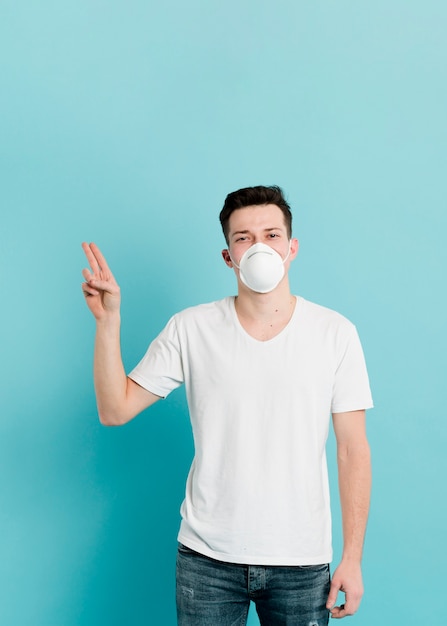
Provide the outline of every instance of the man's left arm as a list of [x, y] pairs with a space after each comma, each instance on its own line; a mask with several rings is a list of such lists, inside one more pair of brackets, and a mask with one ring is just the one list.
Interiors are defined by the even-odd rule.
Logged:
[[[333, 422], [337, 445], [337, 453], [340, 499], [341, 503], [343, 534], [343, 549], [342, 560], [333, 575], [327, 605], [333, 618], [341, 618], [355, 613], [359, 607], [363, 593], [361, 562], [364, 539], [369, 509], [371, 485], [371, 473], [370, 450], [366, 435], [365, 410], [333, 414]], [[340, 606], [334, 607], [339, 590], [345, 593], [345, 603]]]

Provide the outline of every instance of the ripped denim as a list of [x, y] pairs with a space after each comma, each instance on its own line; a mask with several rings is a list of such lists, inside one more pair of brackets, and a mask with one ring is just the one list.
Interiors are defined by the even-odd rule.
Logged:
[[329, 615], [326, 604], [330, 586], [330, 576], [329, 565], [295, 566], [254, 566], [226, 563], [214, 560], [197, 553], [179, 543], [177, 562], [177, 608], [178, 626], [246, 626], [250, 602], [254, 602], [261, 626], [328, 626]]

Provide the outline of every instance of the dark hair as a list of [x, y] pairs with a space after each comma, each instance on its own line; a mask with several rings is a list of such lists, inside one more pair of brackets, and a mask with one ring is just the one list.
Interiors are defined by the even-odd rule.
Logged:
[[287, 202], [280, 187], [275, 185], [271, 186], [258, 186], [243, 188], [233, 192], [227, 195], [224, 205], [220, 213], [219, 217], [222, 228], [227, 244], [228, 242], [229, 219], [233, 211], [250, 206], [273, 204], [277, 206], [283, 213], [288, 235], [291, 239], [292, 229], [292, 216], [289, 204]]

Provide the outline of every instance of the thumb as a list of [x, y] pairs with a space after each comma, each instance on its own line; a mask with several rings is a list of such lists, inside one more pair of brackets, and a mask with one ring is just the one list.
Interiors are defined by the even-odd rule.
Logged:
[[88, 280], [88, 284], [95, 289], [97, 289], [113, 295], [118, 295], [120, 291], [117, 285], [106, 280], [102, 280], [94, 277]]
[[339, 589], [338, 585], [332, 581], [328, 597], [326, 604], [326, 608], [329, 609], [333, 608], [336, 602]]

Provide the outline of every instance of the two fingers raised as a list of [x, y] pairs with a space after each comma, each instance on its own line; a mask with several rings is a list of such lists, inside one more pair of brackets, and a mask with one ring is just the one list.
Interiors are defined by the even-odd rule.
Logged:
[[86, 296], [93, 295], [99, 295], [102, 290], [111, 293], [119, 292], [118, 286], [103, 255], [97, 245], [93, 243], [88, 244], [84, 242], [82, 246], [90, 267], [82, 270], [82, 274], [86, 282], [82, 286], [83, 291]]

